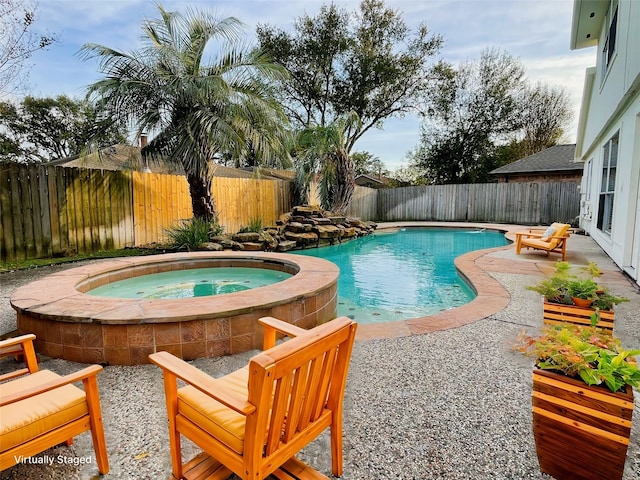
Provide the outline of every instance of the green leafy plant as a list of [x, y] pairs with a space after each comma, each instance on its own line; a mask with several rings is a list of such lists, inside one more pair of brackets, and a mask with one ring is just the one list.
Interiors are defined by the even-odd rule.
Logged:
[[602, 272], [594, 262], [590, 262], [587, 266], [581, 267], [581, 271], [589, 275], [589, 279], [571, 273], [571, 266], [568, 262], [558, 261], [555, 265], [555, 271], [553, 275], [527, 288], [544, 296], [548, 302], [570, 305], [574, 303], [571, 297], [592, 300], [591, 306], [595, 311], [591, 318], [592, 327], [598, 323], [600, 310], [612, 310], [615, 305], [629, 299], [613, 295], [608, 288], [602, 286], [596, 282], [595, 278], [600, 276]]
[[611, 293], [608, 288], [604, 288], [600, 291], [596, 292], [596, 296], [592, 305], [594, 308], [602, 310], [612, 310], [615, 305], [625, 302], [629, 301], [629, 299], [625, 297], [617, 296]]
[[536, 368], [555, 371], [573, 378], [579, 378], [588, 385], [604, 385], [613, 392], [619, 391], [626, 385], [640, 387], [640, 371], [634, 361], [627, 361], [631, 357], [640, 354], [640, 350], [622, 350], [620, 340], [595, 327], [582, 327], [574, 325], [555, 325], [545, 327], [539, 336], [521, 335], [515, 348], [523, 353], [536, 359]]
[[[591, 261], [592, 262], [589, 262], [587, 266], [581, 268], [581, 270], [589, 274], [591, 278], [595, 278], [600, 276], [602, 273], [602, 271], [595, 262]], [[564, 262], [567, 263], [568, 265], [568, 262]]]
[[544, 296], [550, 302], [570, 305], [573, 303], [569, 291], [569, 285], [572, 280], [573, 276], [569, 274], [570, 263], [560, 261], [555, 263], [555, 273], [549, 278], [545, 279], [534, 285], [526, 287], [528, 289], [534, 291]]
[[575, 280], [570, 280], [567, 285], [568, 287], [568, 292], [571, 297], [574, 297], [587, 300], [595, 300], [597, 297], [598, 284], [594, 280], [590, 279], [577, 279]]
[[174, 246], [181, 249], [193, 250], [203, 243], [208, 242], [211, 236], [219, 235], [223, 231], [223, 227], [219, 225], [216, 221], [211, 222], [203, 220], [199, 218], [191, 218], [193, 219], [183, 220], [178, 224], [168, 228], [166, 232], [170, 242]]
[[238, 232], [238, 233], [242, 233], [255, 232], [257, 233], [263, 230], [263, 223], [261, 218], [260, 217], [257, 217], [250, 219], [249, 224], [246, 226], [242, 226]]

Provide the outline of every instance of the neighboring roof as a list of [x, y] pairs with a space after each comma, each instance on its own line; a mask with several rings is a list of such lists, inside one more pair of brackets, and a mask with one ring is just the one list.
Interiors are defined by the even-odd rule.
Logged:
[[[97, 151], [85, 156], [79, 156], [51, 161], [47, 164], [59, 166], [116, 171], [142, 171], [148, 166], [152, 173], [163, 174], [184, 175], [184, 171], [180, 165], [160, 160], [149, 160], [147, 165], [142, 159], [140, 152], [140, 147], [119, 144], [102, 149], [99, 156]], [[214, 177], [235, 178], [253, 178], [290, 180], [295, 176], [294, 172], [270, 169], [259, 169], [258, 171], [232, 168], [216, 164], [213, 175]]]
[[59, 166], [116, 171], [141, 171], [147, 166], [155, 173], [180, 175], [184, 174], [182, 168], [178, 165], [162, 161], [157, 161], [149, 160], [148, 165], [141, 159], [140, 147], [118, 144], [104, 148], [99, 152], [93, 152], [88, 155], [83, 155], [51, 161], [48, 165], [55, 165]]
[[489, 173], [496, 175], [504, 175], [520, 173], [532, 173], [562, 171], [574, 171], [583, 170], [583, 163], [574, 162], [576, 144], [567, 144], [565, 145], [555, 145], [539, 152], [493, 170]]
[[294, 180], [296, 175], [295, 171], [289, 170], [274, 169], [261, 167], [244, 167], [241, 169], [252, 173], [254, 178], [267, 178], [271, 177], [277, 179], [291, 181], [289, 180]]
[[597, 46], [599, 36], [606, 18], [609, 2], [600, 0], [575, 0], [574, 3], [570, 36], [570, 49], [574, 50], [593, 46]]
[[361, 174], [357, 176], [356, 175], [355, 181], [358, 182], [359, 180], [363, 180], [368, 181], [372, 183], [376, 183], [382, 185], [386, 185], [389, 181], [390, 179], [386, 177], [382, 176], [375, 175], [369, 174]]
[[354, 181], [363, 180], [368, 181], [374, 183], [379, 183], [380, 185], [384, 185], [385, 183], [384, 179], [382, 177], [378, 177], [373, 175], [369, 175], [365, 173], [362, 173], [356, 177]]

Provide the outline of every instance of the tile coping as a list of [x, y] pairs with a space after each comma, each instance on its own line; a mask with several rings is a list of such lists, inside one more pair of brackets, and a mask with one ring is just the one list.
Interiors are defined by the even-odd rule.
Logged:
[[[267, 308], [312, 296], [338, 281], [339, 270], [337, 266], [323, 259], [290, 254], [259, 252], [192, 252], [140, 257], [131, 257], [74, 268], [49, 275], [17, 289], [10, 297], [11, 306], [19, 313], [25, 313], [32, 317], [59, 321], [110, 324], [159, 323], [217, 318], [249, 312], [259, 307]], [[291, 278], [266, 286], [217, 296], [213, 303], [210, 296], [172, 300], [168, 299], [116, 299], [89, 295], [84, 292], [96, 286], [121, 278], [123, 270], [132, 269], [145, 273], [174, 269], [210, 266], [228, 266], [242, 262], [242, 266], [270, 268], [296, 273]]]
[[[510, 296], [507, 290], [476, 262], [482, 257], [493, 252], [513, 248], [513, 243], [506, 246], [473, 251], [461, 255], [455, 259], [454, 263], [458, 272], [470, 285], [477, 295], [472, 301], [459, 307], [423, 317], [380, 323], [358, 325], [357, 340], [365, 340], [401, 337], [454, 328], [469, 324], [487, 317], [500, 311], [506, 307], [510, 301]], [[378, 224], [378, 230], [406, 228], [479, 228], [504, 232], [506, 238], [512, 242], [514, 241], [516, 231], [522, 231], [525, 227], [517, 225], [469, 223], [455, 222], [446, 223], [438, 222], [391, 222]]]

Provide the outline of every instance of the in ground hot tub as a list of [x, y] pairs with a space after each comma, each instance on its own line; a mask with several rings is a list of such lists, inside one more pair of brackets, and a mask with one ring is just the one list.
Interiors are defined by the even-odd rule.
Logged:
[[[17, 314], [18, 332], [36, 334], [36, 349], [44, 355], [78, 362], [125, 365], [148, 363], [147, 354], [164, 350], [185, 359], [233, 354], [262, 347], [262, 329], [256, 319], [265, 316], [273, 316], [307, 329], [336, 317], [337, 308], [337, 281], [340, 270], [332, 263], [319, 258], [261, 252], [196, 252], [155, 256], [122, 258], [74, 268], [50, 275], [17, 289], [9, 299]], [[136, 298], [113, 298], [90, 295], [87, 291], [124, 279], [162, 272], [213, 267], [236, 267], [274, 270], [291, 274], [290, 278], [265, 286], [218, 295], [176, 299]]]

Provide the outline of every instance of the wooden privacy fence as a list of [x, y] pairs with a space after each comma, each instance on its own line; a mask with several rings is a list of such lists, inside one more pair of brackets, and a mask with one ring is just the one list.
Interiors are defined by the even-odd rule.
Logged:
[[[150, 174], [128, 171], [109, 171], [36, 165], [1, 164], [0, 169], [0, 260], [7, 261], [62, 255], [69, 251], [86, 253], [95, 251], [122, 248], [166, 240], [166, 228], [192, 216], [191, 202], [186, 179], [182, 176]], [[212, 190], [220, 216], [220, 222], [228, 232], [235, 232], [255, 218], [260, 218], [264, 224], [273, 223], [283, 213], [291, 210], [290, 185], [287, 181], [223, 178], [215, 177], [212, 183]]]
[[532, 225], [539, 224], [543, 225], [555, 222], [571, 223], [579, 214], [580, 202], [579, 183], [560, 182], [546, 183], [532, 183], [460, 184], [456, 185], [420, 186], [378, 190], [378, 220], [383, 221], [400, 221], [404, 220], [421, 221], [456, 221], [508, 223]]
[[[34, 165], [0, 164], [0, 260], [9, 261], [60, 255], [68, 251], [84, 253], [166, 241], [166, 228], [192, 216], [191, 204], [186, 178], [182, 176]], [[464, 221], [545, 225], [556, 221], [570, 223], [579, 213], [580, 194], [577, 183], [495, 183], [412, 187], [378, 190], [357, 186], [347, 215], [367, 220], [388, 221], [418, 220], [431, 221]], [[232, 234], [259, 218], [265, 226], [273, 224], [280, 215], [291, 210], [291, 183], [287, 181], [215, 177], [211, 184], [221, 225]]]

